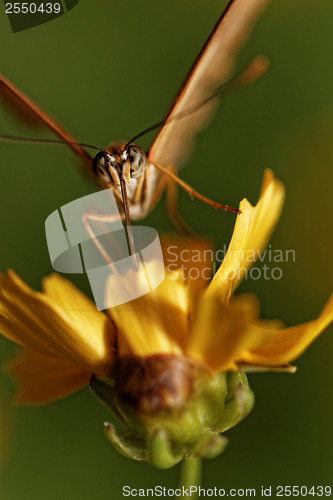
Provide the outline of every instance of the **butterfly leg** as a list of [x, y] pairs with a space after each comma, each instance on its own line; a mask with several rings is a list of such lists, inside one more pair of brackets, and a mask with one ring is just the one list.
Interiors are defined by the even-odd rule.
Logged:
[[[178, 199], [178, 194], [177, 185], [170, 177], [166, 190], [166, 204], [168, 216], [170, 220], [177, 230], [182, 233], [188, 235], [193, 235], [194, 232], [183, 219], [179, 212]], [[174, 174], [176, 174], [176, 168], [172, 166], [167, 168]]]
[[165, 168], [158, 164], [154, 163], [155, 167], [168, 177], [174, 182], [181, 186], [189, 195], [192, 199], [196, 198], [209, 205], [217, 209], [221, 209], [227, 211], [233, 212], [238, 214], [241, 213], [240, 209], [221, 204], [210, 199], [203, 195], [197, 191], [184, 181], [177, 176], [172, 170], [172, 167]]
[[85, 228], [89, 237], [92, 241], [110, 269], [113, 273], [118, 274], [118, 273], [114, 265], [114, 262], [108, 251], [103, 244], [98, 238], [98, 236], [95, 232], [93, 227], [93, 223], [111, 223], [116, 222], [119, 218], [119, 214], [101, 214], [87, 213], [83, 213], [81, 217], [82, 217], [82, 221]]

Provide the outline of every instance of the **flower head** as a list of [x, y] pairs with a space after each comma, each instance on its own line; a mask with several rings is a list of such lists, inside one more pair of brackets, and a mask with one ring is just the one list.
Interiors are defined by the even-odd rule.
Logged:
[[[246, 200], [242, 201], [227, 254], [209, 286], [203, 287], [204, 281], [194, 282], [181, 271], [169, 272], [161, 285], [136, 300], [110, 309], [104, 314], [68, 281], [55, 274], [43, 279], [43, 293], [33, 291], [11, 271], [1, 277], [0, 308], [0, 329], [4, 335], [25, 348], [11, 364], [11, 371], [20, 382], [18, 400], [22, 402], [44, 403], [69, 394], [86, 385], [93, 373], [92, 387], [97, 396], [127, 425], [131, 432], [119, 437], [108, 423], [106, 430], [108, 437], [120, 452], [137, 459], [146, 459], [160, 467], [168, 467], [188, 455], [214, 456], [223, 449], [225, 442], [219, 434], [236, 423], [249, 412], [253, 404], [253, 397], [243, 372], [249, 370], [293, 370], [289, 363], [297, 358], [333, 319], [333, 294], [317, 320], [291, 328], [282, 328], [280, 321], [260, 320], [257, 298], [249, 295], [231, 296], [254, 259], [247, 259], [248, 252], [258, 255], [265, 246], [278, 220], [284, 200], [284, 188], [270, 171], [266, 171], [259, 201], [254, 207]], [[117, 293], [110, 277], [105, 293]], [[136, 279], [143, 279], [139, 272]]]

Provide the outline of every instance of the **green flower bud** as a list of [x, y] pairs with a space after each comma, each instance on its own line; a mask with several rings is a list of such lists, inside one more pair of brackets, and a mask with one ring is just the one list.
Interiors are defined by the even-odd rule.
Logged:
[[105, 424], [105, 432], [108, 439], [119, 452], [135, 460], [144, 460], [162, 469], [173, 466], [185, 457], [195, 457], [212, 458], [223, 452], [228, 440], [220, 434], [235, 425], [251, 411], [254, 401], [253, 394], [249, 387], [245, 374], [240, 372], [225, 372], [214, 376], [203, 366], [190, 358], [167, 355], [156, 355], [148, 357], [120, 357], [111, 365], [107, 379], [92, 377], [91, 387], [96, 396], [111, 409], [115, 416], [125, 424], [129, 431], [122, 434], [117, 434], [112, 424]]

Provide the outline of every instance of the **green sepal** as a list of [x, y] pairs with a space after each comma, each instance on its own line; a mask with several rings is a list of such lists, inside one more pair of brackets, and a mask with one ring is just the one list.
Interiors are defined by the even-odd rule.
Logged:
[[131, 432], [125, 432], [121, 434], [117, 434], [114, 425], [110, 423], [106, 422], [104, 425], [105, 435], [115, 449], [123, 455], [133, 460], [140, 461], [145, 461], [147, 456], [146, 447], [145, 441], [139, 438]]
[[175, 465], [181, 461], [184, 456], [184, 448], [180, 446], [179, 450], [175, 450], [175, 447], [171, 445], [166, 433], [163, 429], [156, 429], [148, 436], [147, 443], [147, 461], [156, 467], [160, 469], [167, 469]]
[[249, 414], [253, 407], [254, 403], [254, 395], [249, 386], [245, 374], [240, 372], [230, 372], [228, 375], [228, 393], [225, 405], [225, 409], [221, 416], [220, 422], [216, 429], [217, 432], [221, 433], [233, 427]]
[[194, 451], [191, 455], [191, 457], [198, 457], [208, 459], [212, 459], [216, 457], [222, 453], [226, 447], [228, 443], [228, 439], [221, 435], [216, 433], [212, 433], [200, 442]]
[[90, 388], [99, 401], [108, 407], [120, 421], [124, 421], [116, 406], [114, 403], [114, 383], [112, 380], [105, 378], [100, 378], [102, 377], [97, 378], [96, 375], [92, 375], [90, 379]]

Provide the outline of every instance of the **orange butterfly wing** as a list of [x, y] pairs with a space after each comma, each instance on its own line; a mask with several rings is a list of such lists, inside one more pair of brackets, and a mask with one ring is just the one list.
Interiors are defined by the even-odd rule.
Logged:
[[151, 147], [148, 158], [152, 161], [165, 167], [169, 166], [178, 167], [184, 162], [191, 148], [195, 134], [204, 127], [217, 103], [217, 98], [209, 102], [196, 111], [182, 118], [172, 120], [173, 116], [180, 115], [208, 98], [216, 88], [227, 81], [233, 74], [236, 58], [249, 35], [254, 22], [266, 5], [269, 0], [231, 0], [222, 14], [193, 65]]
[[19, 116], [20, 119], [26, 120], [33, 124], [40, 124], [44, 125], [57, 135], [62, 141], [70, 143], [68, 146], [86, 162], [91, 168], [92, 161], [91, 157], [82, 147], [75, 143], [75, 139], [70, 135], [58, 124], [34, 103], [13, 84], [6, 78], [0, 74], [0, 95], [4, 97], [8, 106], [10, 106], [12, 111]]

